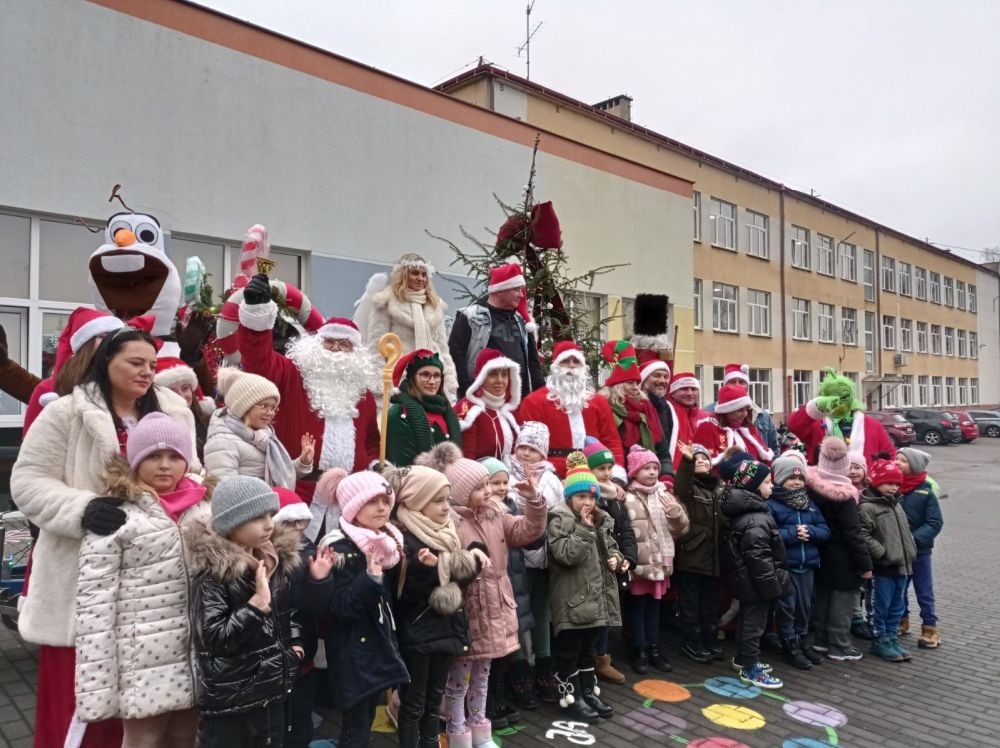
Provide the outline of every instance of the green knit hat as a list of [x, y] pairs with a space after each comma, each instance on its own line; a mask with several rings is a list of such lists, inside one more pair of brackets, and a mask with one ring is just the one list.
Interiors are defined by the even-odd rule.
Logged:
[[486, 467], [491, 478], [496, 474], [500, 472], [510, 473], [509, 469], [503, 462], [496, 458], [492, 457], [485, 457], [477, 460]]
[[603, 465], [615, 463], [614, 456], [612, 452], [596, 438], [589, 436], [585, 438], [583, 453], [587, 456], [587, 466], [592, 470]]
[[581, 451], [574, 451], [566, 457], [567, 475], [564, 481], [564, 496], [568, 501], [572, 496], [582, 493], [589, 493], [596, 498], [599, 494], [600, 490], [599, 484], [587, 464], [587, 457]]

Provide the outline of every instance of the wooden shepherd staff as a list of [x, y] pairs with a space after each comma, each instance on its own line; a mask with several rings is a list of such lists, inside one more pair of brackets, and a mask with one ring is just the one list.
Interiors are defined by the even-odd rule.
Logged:
[[402, 354], [402, 341], [396, 333], [389, 332], [380, 337], [377, 344], [378, 353], [387, 360], [382, 371], [382, 382], [383, 388], [380, 419], [380, 470], [384, 468], [386, 462], [387, 440], [387, 427], [388, 413], [393, 386], [393, 373], [395, 365]]

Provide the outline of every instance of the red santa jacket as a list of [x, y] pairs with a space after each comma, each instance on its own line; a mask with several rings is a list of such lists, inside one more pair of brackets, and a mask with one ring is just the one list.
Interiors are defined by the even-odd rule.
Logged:
[[708, 449], [712, 457], [712, 464], [716, 465], [722, 460], [724, 452], [730, 447], [734, 446], [752, 456], [754, 460], [770, 464], [776, 456], [766, 445], [765, 441], [755, 426], [749, 420], [738, 428], [726, 427], [718, 417], [708, 417], [699, 424], [694, 434], [694, 441]]
[[661, 415], [661, 427], [664, 427], [664, 436], [668, 443], [673, 462], [675, 472], [679, 469], [683, 456], [679, 448], [679, 444], [684, 443], [690, 444], [695, 442], [695, 432], [700, 422], [710, 417], [711, 414], [699, 407], [687, 408], [669, 396], [664, 399], [669, 410], [669, 433], [666, 428], [667, 420]]
[[[811, 400], [792, 413], [787, 420], [787, 428], [805, 444], [805, 453], [810, 465], [817, 465], [820, 444], [827, 435], [835, 435], [832, 422], [816, 408], [815, 401]], [[895, 457], [895, 446], [882, 425], [878, 420], [859, 410], [853, 413], [851, 435], [848, 441], [849, 451], [863, 454], [870, 470], [873, 464], [873, 455], [884, 452]]]
[[512, 451], [517, 434], [517, 421], [510, 413], [502, 413], [497, 410], [478, 406], [467, 398], [463, 398], [455, 405], [455, 411], [461, 424], [462, 432], [462, 453], [467, 458], [476, 460], [486, 457], [492, 457], [505, 461]]
[[[518, 422], [535, 421], [545, 423], [550, 431], [549, 459], [561, 480], [566, 476], [566, 456], [574, 449], [583, 449], [582, 436], [579, 444], [574, 444], [569, 416], [548, 399], [548, 387], [543, 387], [528, 395], [521, 403], [517, 414]], [[582, 412], [583, 425], [586, 436], [594, 436], [611, 451], [618, 466], [625, 468], [624, 453], [615, 420], [609, 404], [603, 396], [595, 393]]]

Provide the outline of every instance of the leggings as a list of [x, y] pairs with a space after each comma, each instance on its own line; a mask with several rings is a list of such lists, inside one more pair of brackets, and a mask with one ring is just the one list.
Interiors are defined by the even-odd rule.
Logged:
[[650, 594], [636, 595], [629, 594], [629, 601], [631, 612], [631, 623], [633, 630], [633, 642], [636, 647], [642, 649], [659, 643], [660, 610], [662, 602]]
[[536, 666], [540, 658], [547, 658], [551, 656], [551, 614], [549, 598], [549, 581], [547, 569], [527, 568], [525, 574], [530, 600], [531, 610], [535, 623], [531, 633], [532, 651]]
[[[485, 715], [489, 676], [491, 660], [459, 659], [454, 661], [449, 671], [445, 689], [444, 712], [447, 719], [447, 731], [449, 735], [460, 735], [466, 733], [466, 723], [473, 726], [481, 726], [489, 723]], [[466, 719], [466, 705], [468, 709], [468, 716]]]

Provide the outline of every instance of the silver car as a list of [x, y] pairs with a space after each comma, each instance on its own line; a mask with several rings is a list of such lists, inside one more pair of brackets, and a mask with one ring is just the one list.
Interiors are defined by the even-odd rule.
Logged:
[[968, 410], [967, 412], [974, 420], [979, 427], [980, 433], [989, 437], [1000, 437], [1000, 412], [996, 411], [982, 410]]

